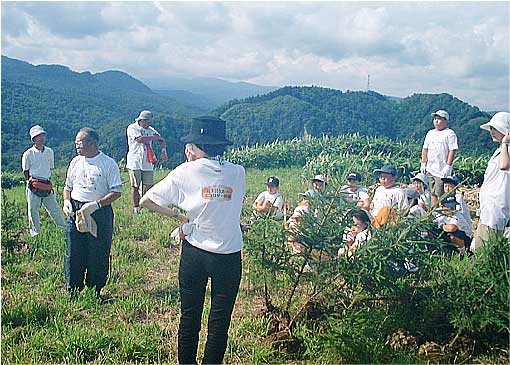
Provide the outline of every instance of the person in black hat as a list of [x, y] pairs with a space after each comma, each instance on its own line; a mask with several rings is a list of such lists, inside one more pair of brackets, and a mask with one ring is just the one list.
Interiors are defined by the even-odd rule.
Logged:
[[376, 190], [372, 199], [371, 214], [374, 218], [373, 222], [373, 226], [378, 227], [387, 222], [394, 209], [403, 209], [408, 207], [408, 202], [405, 193], [405, 191], [396, 184], [398, 177], [398, 172], [395, 166], [391, 165], [386, 165], [381, 168], [373, 171], [377, 174], [380, 186]]
[[283, 217], [283, 212], [284, 202], [283, 197], [278, 190], [279, 190], [280, 181], [276, 176], [272, 176], [267, 179], [266, 185], [268, 189], [260, 193], [252, 205], [255, 213], [265, 213], [270, 212], [274, 214], [275, 218], [279, 219]]
[[[241, 252], [243, 241], [240, 225], [240, 216], [246, 189], [245, 184], [245, 171], [243, 167], [223, 160], [222, 156], [229, 141], [225, 138], [225, 121], [215, 117], [206, 116], [193, 119], [190, 133], [180, 139], [187, 144], [185, 153], [188, 161], [178, 166], [165, 178], [151, 188], [141, 200], [141, 205], [167, 216], [177, 218], [182, 222], [180, 233], [183, 240], [179, 269], [179, 285], [181, 308], [181, 314], [178, 333], [178, 361], [182, 364], [197, 364], [197, 350], [207, 281], [211, 278], [211, 307], [209, 317], [207, 339], [202, 364], [218, 364], [222, 363], [227, 344], [228, 330], [241, 278]], [[176, 208], [168, 209], [171, 205], [186, 211], [186, 216], [180, 214]]]
[[368, 193], [365, 189], [361, 187], [362, 175], [356, 172], [350, 172], [347, 177], [348, 184], [341, 187], [340, 191], [343, 195], [346, 201], [349, 203], [355, 204], [359, 207], [363, 208], [367, 210], [370, 209], [371, 201], [370, 197]]

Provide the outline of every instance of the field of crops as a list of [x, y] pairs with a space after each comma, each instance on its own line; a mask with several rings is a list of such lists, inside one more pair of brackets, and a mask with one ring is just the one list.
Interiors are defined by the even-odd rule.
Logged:
[[[281, 157], [279, 165], [263, 170], [251, 167], [271, 160], [257, 149], [231, 152], [231, 157], [247, 165], [247, 196], [243, 213], [243, 223], [252, 224], [245, 234], [243, 278], [233, 317], [225, 363], [508, 363], [509, 318], [508, 305], [510, 274], [507, 254], [510, 248], [508, 240], [498, 236], [475, 255], [462, 260], [456, 256], [430, 255], [417, 233], [428, 228], [428, 221], [399, 221], [399, 225], [382, 230], [361, 249], [356, 260], [327, 256], [340, 246], [342, 232], [348, 223], [344, 213], [350, 208], [331, 198], [316, 202], [318, 215], [303, 226], [302, 239], [324, 255], [318, 259], [307, 254], [291, 255], [285, 244], [287, 234], [281, 222], [268, 217], [250, 220], [252, 202], [264, 186], [265, 179], [272, 174], [280, 177], [282, 192], [291, 207], [298, 203], [298, 193], [308, 188], [307, 178], [317, 171], [331, 176], [331, 187], [334, 191], [349, 169], [354, 168], [367, 175], [367, 186], [376, 182], [368, 172], [378, 164], [394, 158], [407, 159], [410, 173], [416, 165], [412, 154], [390, 152], [380, 145], [374, 157], [353, 143], [352, 149], [337, 153], [342, 139], [310, 140], [311, 146], [291, 142], [272, 146], [293, 151], [295, 166]], [[144, 210], [136, 219], [132, 219], [127, 173], [123, 172], [124, 194], [114, 205], [115, 229], [109, 282], [104, 290], [104, 302], [98, 301], [92, 292], [85, 291], [74, 301], [68, 301], [64, 288], [63, 258], [65, 251], [64, 232], [55, 227], [46, 214], [42, 214], [43, 232], [35, 239], [27, 236], [24, 188], [16, 184], [20, 177], [14, 174], [3, 181], [2, 210], [2, 362], [7, 364], [22, 363], [176, 363], [177, 329], [179, 312], [177, 278], [179, 245], [168, 236], [176, 225], [173, 221]], [[410, 258], [421, 268], [417, 273], [405, 273], [399, 264]], [[58, 170], [54, 179], [61, 194], [64, 171]], [[203, 352], [205, 333], [203, 329], [199, 352]], [[167, 172], [157, 171], [156, 180], [160, 180]], [[304, 270], [306, 262], [311, 264], [312, 270]], [[205, 328], [208, 314], [206, 309], [203, 322]]]

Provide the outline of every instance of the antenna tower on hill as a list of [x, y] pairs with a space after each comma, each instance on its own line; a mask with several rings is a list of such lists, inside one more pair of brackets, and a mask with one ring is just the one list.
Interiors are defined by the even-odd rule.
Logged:
[[367, 85], [366, 90], [369, 91], [370, 91], [370, 74], [368, 74], [367, 81]]

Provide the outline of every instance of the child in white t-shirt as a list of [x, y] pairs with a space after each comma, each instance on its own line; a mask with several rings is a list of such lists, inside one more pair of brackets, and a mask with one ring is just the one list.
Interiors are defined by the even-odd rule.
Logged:
[[412, 188], [407, 188], [405, 192], [409, 207], [408, 217], [415, 217], [413, 218], [420, 217], [426, 215], [426, 211], [419, 204], [420, 195], [419, 193], [416, 189]]
[[255, 214], [260, 213], [265, 213], [270, 212], [274, 214], [275, 218], [279, 219], [283, 217], [283, 209], [284, 203], [282, 195], [278, 192], [280, 183], [277, 177], [273, 176], [268, 178], [266, 185], [267, 185], [267, 190], [260, 193], [254, 202], [252, 206], [254, 210]]
[[366, 211], [362, 210], [357, 210], [350, 213], [353, 223], [345, 233], [343, 239], [345, 243], [344, 247], [339, 248], [338, 252], [338, 256], [342, 256], [346, 255], [350, 258], [358, 248], [365, 242], [371, 239], [370, 224], [370, 220], [369, 216]]
[[408, 207], [408, 202], [406, 198], [404, 190], [395, 184], [398, 177], [397, 169], [392, 165], [386, 165], [379, 169], [373, 170], [378, 176], [380, 186], [375, 191], [371, 206], [371, 214], [374, 218], [372, 222], [372, 225], [377, 228], [387, 223], [393, 214], [393, 209], [403, 209]]
[[466, 230], [466, 234], [471, 238], [473, 234], [473, 230], [471, 217], [469, 209], [464, 198], [464, 195], [456, 190], [459, 183], [458, 177], [454, 176], [443, 177], [442, 180], [444, 183], [444, 189], [446, 193], [450, 193], [455, 194], [455, 198], [457, 203], [456, 209], [463, 217], [467, 224]]
[[441, 207], [444, 209], [443, 212], [434, 212], [435, 220], [442, 232], [442, 237], [445, 242], [453, 243], [457, 246], [457, 250], [460, 254], [464, 254], [469, 247], [472, 239], [466, 232], [469, 228], [468, 224], [461, 213], [456, 208], [458, 204], [455, 197], [455, 194], [448, 194], [441, 202]]
[[348, 184], [341, 187], [340, 192], [344, 198], [346, 202], [354, 204], [361, 208], [370, 209], [371, 200], [367, 190], [361, 187], [362, 175], [356, 172], [350, 172], [347, 177]]
[[429, 181], [425, 174], [421, 173], [417, 173], [412, 179], [413, 185], [416, 190], [419, 194], [418, 203], [421, 208], [425, 211], [427, 211], [432, 207], [432, 203], [431, 194], [429, 190]]

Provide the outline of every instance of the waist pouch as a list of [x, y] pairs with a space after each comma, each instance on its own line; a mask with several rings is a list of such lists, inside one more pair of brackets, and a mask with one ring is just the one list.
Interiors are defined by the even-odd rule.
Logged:
[[47, 197], [53, 191], [53, 187], [52, 183], [48, 180], [39, 179], [32, 177], [30, 177], [28, 183], [28, 187], [30, 191], [37, 195], [39, 197]]

